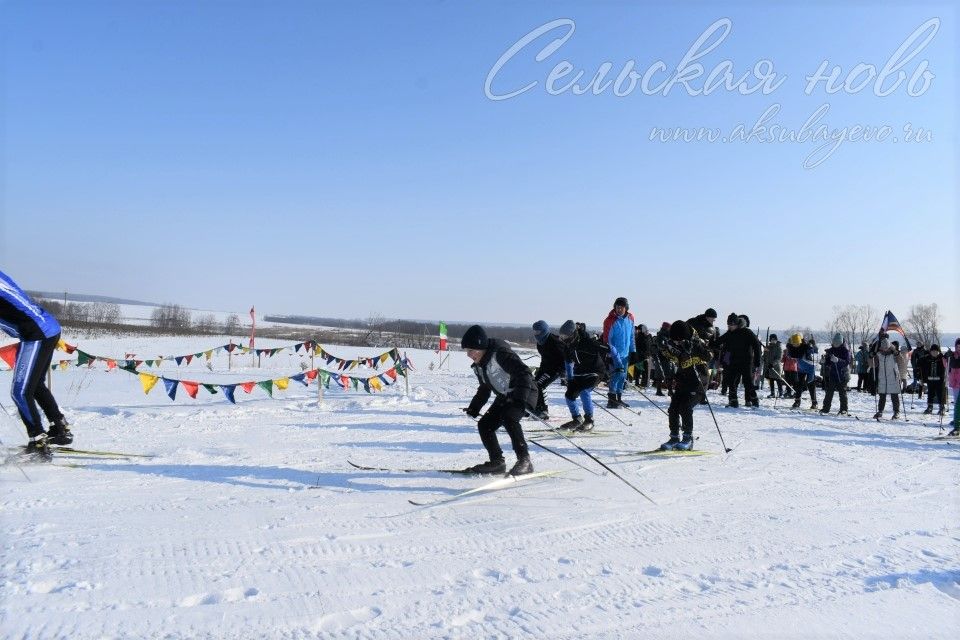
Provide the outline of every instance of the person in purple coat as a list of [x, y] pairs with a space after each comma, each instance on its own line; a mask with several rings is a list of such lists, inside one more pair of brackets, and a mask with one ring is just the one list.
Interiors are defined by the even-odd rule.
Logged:
[[838, 391], [840, 404], [839, 415], [848, 415], [847, 384], [849, 376], [849, 368], [851, 360], [851, 355], [840, 333], [836, 333], [833, 337], [831, 345], [824, 353], [824, 358], [826, 362], [826, 373], [824, 377], [825, 393], [821, 414], [829, 414], [834, 393]]

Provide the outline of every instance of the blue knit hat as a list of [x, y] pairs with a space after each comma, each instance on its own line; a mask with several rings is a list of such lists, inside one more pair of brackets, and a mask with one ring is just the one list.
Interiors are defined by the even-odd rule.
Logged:
[[550, 332], [550, 328], [547, 322], [543, 320], [539, 320], [532, 325], [532, 327], [537, 344], [543, 344], [546, 340]]

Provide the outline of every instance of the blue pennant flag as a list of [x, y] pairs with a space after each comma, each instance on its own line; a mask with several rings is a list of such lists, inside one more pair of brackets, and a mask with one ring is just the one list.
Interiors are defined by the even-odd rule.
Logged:
[[162, 379], [164, 383], [167, 393], [171, 400], [175, 400], [176, 396], [177, 388], [180, 381], [176, 380], [168, 379], [164, 377]]
[[228, 401], [233, 404], [237, 404], [236, 403], [234, 395], [236, 385], [220, 385], [220, 387]]

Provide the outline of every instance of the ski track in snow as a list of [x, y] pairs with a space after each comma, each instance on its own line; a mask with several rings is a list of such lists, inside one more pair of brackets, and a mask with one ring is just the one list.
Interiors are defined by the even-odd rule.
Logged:
[[[652, 506], [610, 474], [595, 476], [574, 468], [561, 476], [430, 508], [409, 507], [407, 498], [436, 499], [482, 484], [477, 478], [356, 470], [346, 460], [392, 467], [460, 467], [484, 459], [474, 424], [460, 413], [475, 389], [464, 354], [451, 355], [453, 371], [428, 371], [432, 352], [410, 352], [417, 366], [406, 398], [402, 381], [380, 394], [328, 390], [318, 409], [315, 387], [276, 391], [274, 399], [237, 392], [238, 406], [228, 405], [220, 395], [168, 401], [159, 388], [144, 397], [133, 375], [75, 369], [54, 373], [54, 391], [75, 426], [75, 447], [155, 454], [155, 458], [72, 459], [84, 469], [25, 465], [28, 481], [9, 463], [1, 468], [0, 636], [14, 638], [302, 638], [653, 637], [780, 638], [951, 637], [960, 619], [960, 542], [958, 493], [960, 444], [926, 439], [939, 429], [917, 422], [879, 422], [791, 412], [767, 399], [760, 410], [731, 410], [710, 394], [725, 440], [736, 451], [725, 456], [708, 410], [695, 411], [697, 446], [716, 454], [694, 458], [614, 460], [618, 453], [653, 448], [666, 437], [666, 417], [633, 392], [631, 428], [598, 411], [598, 428], [623, 430], [620, 434], [577, 441], [658, 501]], [[257, 379], [296, 372], [300, 357], [279, 357], [261, 369], [234, 371]], [[7, 445], [23, 442], [22, 426], [8, 414], [0, 430]], [[568, 463], [533, 448], [534, 463], [539, 470], [572, 468]], [[851, 411], [872, 415], [873, 398], [851, 392]], [[597, 466], [563, 440], [548, 444], [591, 468]], [[170, 368], [168, 375], [210, 380], [206, 368]], [[86, 341], [103, 353], [121, 353], [126, 347], [120, 340]], [[565, 415], [559, 386], [548, 393], [553, 414]], [[338, 355], [373, 354], [379, 351], [330, 347]], [[177, 342], [157, 340], [157, 353], [177, 351]], [[508, 438], [501, 430], [500, 440], [512, 462]]]

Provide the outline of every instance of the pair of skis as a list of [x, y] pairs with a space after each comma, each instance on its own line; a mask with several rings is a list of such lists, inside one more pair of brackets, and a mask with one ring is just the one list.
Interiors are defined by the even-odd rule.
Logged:
[[[438, 505], [456, 501], [464, 498], [508, 488], [519, 483], [539, 478], [543, 478], [557, 476], [565, 471], [550, 471], [536, 472], [515, 476], [508, 475], [499, 477], [478, 487], [436, 500], [429, 501], [407, 500], [411, 505], [423, 507]], [[392, 472], [399, 473], [444, 473], [453, 475], [474, 476], [482, 475], [466, 469], [406, 469], [377, 467], [361, 465], [348, 460], [348, 464], [359, 470]]]

